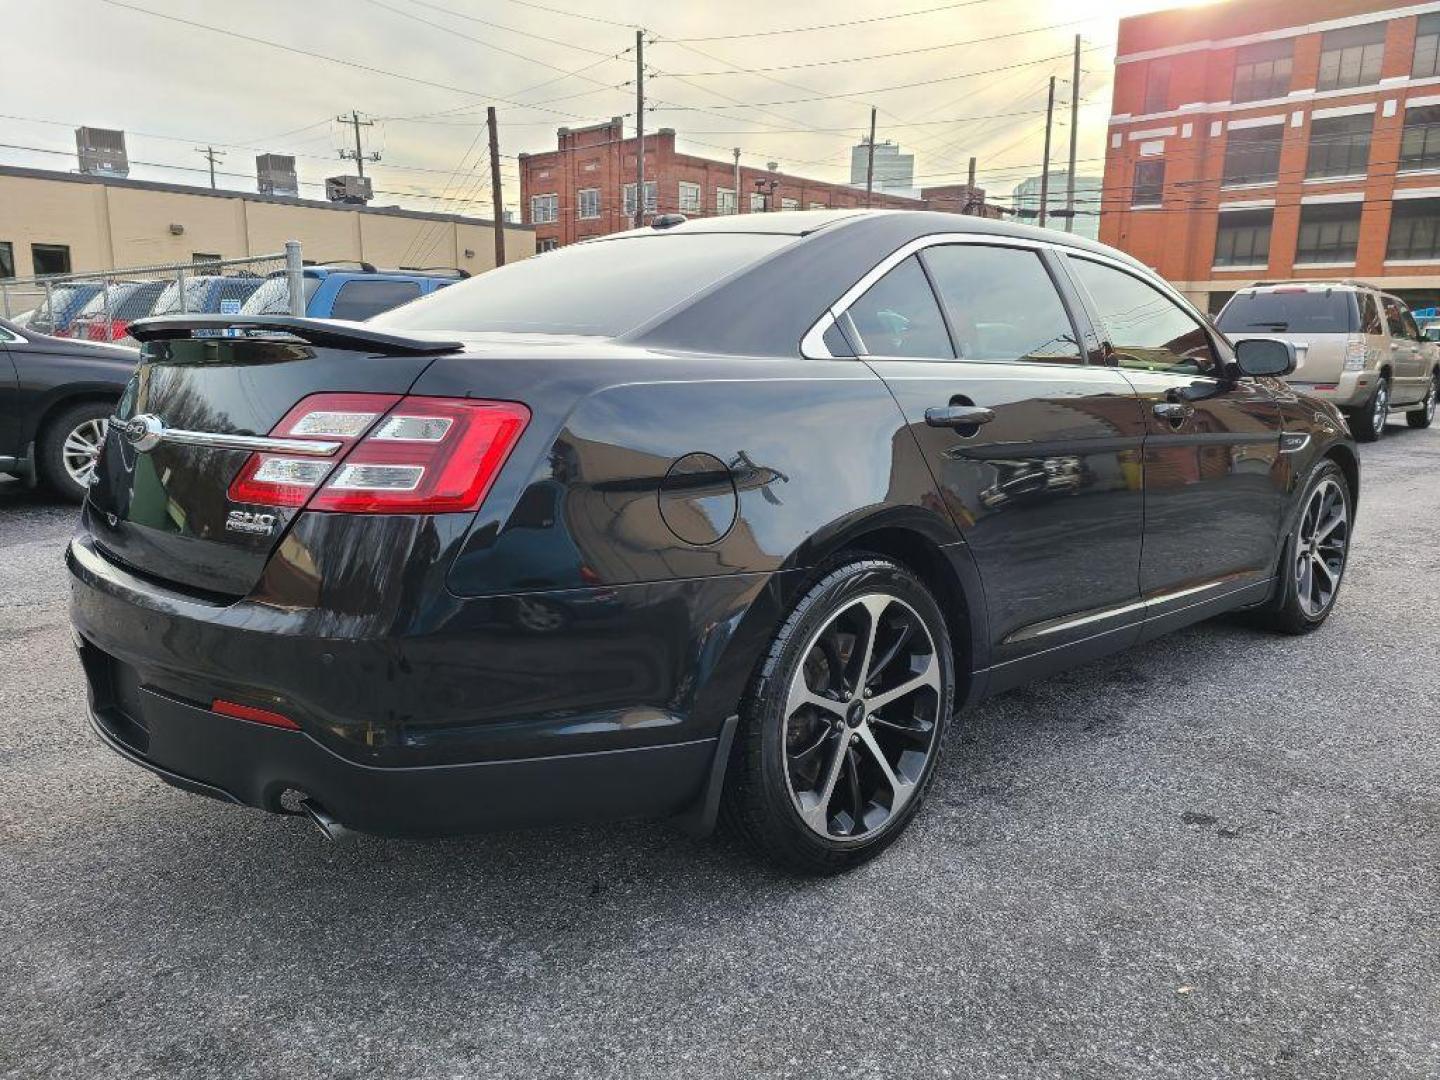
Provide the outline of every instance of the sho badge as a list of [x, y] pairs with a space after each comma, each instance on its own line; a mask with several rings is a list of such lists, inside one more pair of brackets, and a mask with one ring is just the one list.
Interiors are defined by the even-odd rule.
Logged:
[[268, 535], [272, 532], [276, 522], [275, 514], [249, 512], [236, 510], [229, 512], [225, 525], [225, 530], [255, 535]]

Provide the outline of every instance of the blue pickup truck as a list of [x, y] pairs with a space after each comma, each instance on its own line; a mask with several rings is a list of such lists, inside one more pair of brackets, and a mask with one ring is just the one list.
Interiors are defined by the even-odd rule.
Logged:
[[[360, 321], [442, 288], [468, 276], [463, 270], [380, 270], [366, 263], [307, 266], [303, 270], [307, 317]], [[241, 307], [240, 313], [248, 315], [290, 314], [285, 271], [278, 271], [268, 277]]]

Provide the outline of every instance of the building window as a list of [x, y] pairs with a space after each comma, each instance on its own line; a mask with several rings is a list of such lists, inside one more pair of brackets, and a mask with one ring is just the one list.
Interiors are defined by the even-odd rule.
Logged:
[[1398, 200], [1394, 203], [1386, 256], [1387, 260], [1426, 260], [1440, 263], [1440, 198]]
[[537, 253], [547, 252], [556, 250], [559, 245], [558, 238], [552, 237], [542, 238], [537, 241]]
[[1440, 106], [1424, 106], [1406, 109], [1401, 146], [1399, 170], [1430, 169], [1440, 167]]
[[66, 245], [42, 244], [31, 244], [31, 251], [35, 276], [69, 274], [71, 270], [70, 248]]
[[1168, 109], [1171, 69], [1171, 61], [1168, 57], [1150, 61], [1147, 69], [1144, 100], [1142, 111], [1146, 113], [1162, 112]]
[[716, 214], [721, 215], [730, 215], [737, 213], [737, 204], [736, 193], [733, 189], [717, 188], [716, 193]]
[[222, 260], [222, 256], [217, 253], [209, 253], [193, 252], [192, 257], [192, 265], [198, 268], [204, 268], [204, 273], [219, 273], [220, 269], [218, 265]]
[[1421, 16], [1418, 21], [1416, 42], [1412, 66], [1412, 77], [1419, 78], [1431, 77], [1440, 74], [1440, 13]]
[[1135, 166], [1131, 202], [1131, 206], [1157, 206], [1162, 204], [1165, 172], [1165, 163], [1163, 159], [1140, 160]]
[[0, 278], [15, 278], [15, 269], [13, 247], [12, 242], [0, 242]]
[[812, 210], [821, 210], [826, 209], [826, 205], [824, 202], [816, 201], [811, 201], [808, 205], [808, 209]]
[[1379, 82], [1383, 57], [1386, 22], [1377, 22], [1364, 25], [1329, 31], [1323, 34], [1317, 90], [1332, 90], [1372, 84]]
[[1224, 156], [1222, 186], [1276, 182], [1283, 134], [1283, 125], [1277, 124], [1229, 131]]
[[1359, 237], [1362, 203], [1358, 201], [1350, 202], [1302, 205], [1295, 265], [1321, 263], [1352, 264], [1355, 260]]
[[701, 188], [699, 184], [680, 181], [678, 185], [678, 205], [681, 213], [690, 214], [699, 214], [701, 210]]
[[781, 198], [781, 209], [787, 211], [799, 210], [800, 206], [799, 200], [790, 198]]
[[558, 219], [558, 194], [546, 194], [531, 196], [531, 224], [542, 224], [555, 223]]
[[578, 192], [578, 218], [583, 219], [598, 219], [600, 215], [600, 189], [583, 189]]
[[1273, 217], [1273, 209], [1222, 212], [1218, 215], [1219, 221], [1213, 265], [1217, 267], [1259, 267], [1268, 265], [1270, 239]]
[[1237, 49], [1236, 66], [1231, 98], [1235, 103], [1287, 96], [1291, 83], [1293, 39], [1279, 41], [1263, 42]]
[[[658, 184], [654, 181], [646, 181], [645, 186], [645, 213], [653, 214], [657, 212], [658, 204]], [[623, 185], [624, 212], [627, 217], [633, 218], [635, 214], [635, 183]]]
[[1311, 127], [1306, 176], [1312, 178], [1364, 175], [1367, 171], [1373, 122], [1373, 112], [1355, 115], [1314, 119]]
[[749, 199], [749, 206], [750, 212], [765, 212], [767, 209], [766, 195], [761, 192], [755, 192], [750, 194]]

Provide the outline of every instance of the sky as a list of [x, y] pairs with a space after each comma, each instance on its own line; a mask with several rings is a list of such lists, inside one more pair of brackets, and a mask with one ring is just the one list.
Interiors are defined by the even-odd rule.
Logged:
[[253, 191], [256, 153], [295, 154], [303, 196], [322, 198], [324, 177], [354, 170], [336, 152], [353, 144], [353, 131], [335, 118], [352, 110], [375, 123], [362, 131], [377, 204], [491, 216], [484, 107], [498, 107], [505, 206], [518, 210], [517, 154], [554, 148], [555, 130], [624, 115], [627, 133], [634, 128], [635, 28], [646, 30], [647, 129], [674, 127], [680, 150], [725, 159], [739, 146], [743, 162], [827, 180], [848, 181], [849, 154], [878, 108], [877, 135], [916, 155], [917, 186], [963, 181], [969, 155], [980, 159], [980, 185], [1002, 194], [1041, 168], [1047, 78], [1060, 77], [1052, 168], [1065, 166], [1073, 36], [1082, 35], [1078, 174], [1101, 171], [1118, 18], [1176, 5], [1176, 0], [840, 0], [784, 5], [755, 0], [707, 4], [645, 0], [210, 0], [0, 0], [8, 41], [0, 111], [0, 164], [74, 170], [74, 127], [85, 125], [125, 129], [133, 178], [208, 185], [207, 144], [225, 155], [216, 168], [218, 187]]

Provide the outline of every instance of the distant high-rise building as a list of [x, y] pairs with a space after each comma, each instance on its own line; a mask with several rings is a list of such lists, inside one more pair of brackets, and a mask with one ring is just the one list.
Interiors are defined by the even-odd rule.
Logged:
[[[1103, 183], [1101, 177], [1077, 175], [1075, 185], [1075, 208], [1076, 214], [1071, 232], [1076, 235], [1091, 239], [1098, 239], [1100, 200]], [[1025, 180], [1014, 188], [1012, 204], [1016, 219], [1029, 224], [1038, 223], [1042, 177], [1037, 175]], [[1047, 227], [1063, 231], [1067, 228], [1065, 216], [1068, 170], [1051, 170], [1047, 203]]]
[[[895, 194], [910, 194], [914, 187], [914, 154], [901, 154], [899, 145], [888, 140], [874, 143], [873, 189]], [[851, 167], [851, 185], [863, 188], [866, 182], [867, 166], [870, 146], [867, 138], [852, 148]]]

